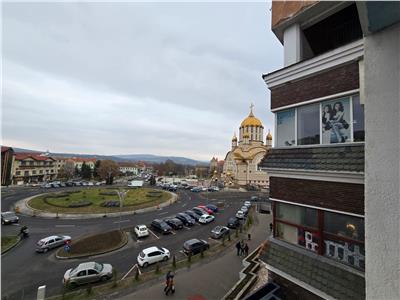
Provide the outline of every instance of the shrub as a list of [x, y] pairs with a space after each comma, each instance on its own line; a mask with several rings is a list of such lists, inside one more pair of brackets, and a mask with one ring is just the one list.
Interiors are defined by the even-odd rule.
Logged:
[[118, 286], [117, 276], [117, 272], [115, 268], [113, 268], [113, 283], [112, 287], [115, 288]]
[[139, 272], [139, 268], [137, 267], [136, 266], [135, 279], [137, 282], [139, 279], [139, 274], [140, 276]]
[[87, 200], [83, 200], [82, 202], [82, 200], [78, 202], [74, 202], [68, 205], [69, 208], [75, 208], [84, 207], [92, 205], [92, 202]]

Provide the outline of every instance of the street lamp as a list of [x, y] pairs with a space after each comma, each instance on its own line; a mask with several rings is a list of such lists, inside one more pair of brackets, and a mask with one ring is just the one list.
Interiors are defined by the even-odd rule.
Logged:
[[122, 210], [123, 202], [126, 196], [127, 192], [128, 191], [122, 190], [117, 190], [117, 194], [119, 198], [120, 203], [119, 220], [119, 230], [121, 230], [121, 220]]

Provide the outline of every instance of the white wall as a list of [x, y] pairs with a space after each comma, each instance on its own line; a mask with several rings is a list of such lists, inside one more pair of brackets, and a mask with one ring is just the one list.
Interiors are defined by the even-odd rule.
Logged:
[[296, 23], [285, 29], [284, 34], [284, 66], [288, 66], [297, 62], [300, 61], [301, 57], [301, 32], [300, 25]]
[[400, 79], [399, 75], [400, 61], [400, 23], [385, 30], [366, 37], [364, 47], [365, 89], [366, 151], [365, 201], [366, 219], [366, 291], [367, 299], [400, 299], [400, 280], [399, 276], [400, 270], [400, 225], [399, 221], [400, 215], [400, 180], [399, 176], [400, 162], [400, 107]]

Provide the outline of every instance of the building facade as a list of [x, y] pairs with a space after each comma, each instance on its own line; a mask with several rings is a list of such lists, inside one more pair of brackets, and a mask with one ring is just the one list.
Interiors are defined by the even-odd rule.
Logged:
[[74, 162], [74, 166], [79, 170], [83, 169], [82, 168], [83, 163], [84, 163], [89, 166], [92, 170], [94, 170], [95, 164], [97, 160], [96, 158], [90, 158], [76, 157], [72, 157], [70, 160]]
[[270, 197], [273, 207], [273, 231], [266, 250], [262, 257], [267, 266], [269, 278], [280, 286], [283, 298], [292, 299], [364, 299], [366, 295], [365, 272], [367, 259], [365, 225], [365, 144], [363, 77], [364, 47], [363, 32], [357, 6], [355, 2], [329, 2], [305, 1], [295, 2], [272, 2], [272, 30], [284, 46], [284, 68], [262, 76], [271, 92], [271, 109], [275, 116], [275, 142], [273, 147], [260, 165], [270, 175]]
[[118, 162], [120, 172], [124, 174], [128, 174], [137, 175], [139, 174], [139, 170], [136, 164], [127, 162], [120, 162], [119, 164]]
[[56, 159], [51, 157], [34, 153], [16, 153], [14, 156], [14, 161], [12, 170], [12, 183], [17, 185], [27, 183], [36, 183], [45, 181], [54, 180], [57, 176], [57, 166]]
[[266, 154], [272, 145], [272, 136], [269, 131], [266, 138], [266, 142], [264, 145], [264, 128], [260, 120], [255, 117], [253, 113], [253, 106], [251, 106], [250, 112], [247, 118], [244, 119], [239, 128], [239, 139], [234, 135], [232, 142], [231, 150], [227, 153], [224, 162], [222, 176], [227, 186], [244, 186], [251, 185], [264, 186], [268, 185], [268, 175], [263, 171], [259, 170], [259, 164]]
[[14, 150], [10, 147], [1, 146], [1, 186], [7, 186], [11, 184], [12, 180], [12, 170], [14, 159]]

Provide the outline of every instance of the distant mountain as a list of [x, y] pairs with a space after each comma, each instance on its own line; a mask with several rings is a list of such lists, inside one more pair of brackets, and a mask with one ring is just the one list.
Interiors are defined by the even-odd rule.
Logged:
[[162, 156], [147, 154], [130, 154], [128, 155], [114, 155], [114, 157], [117, 157], [125, 160], [136, 161], [144, 161], [156, 163], [162, 163], [166, 161], [167, 160], [171, 160], [178, 164], [193, 165], [203, 165], [208, 164], [208, 162], [200, 161], [188, 158], [183, 157], [167, 156]]
[[[126, 161], [143, 161], [153, 163], [162, 163], [167, 160], [171, 160], [178, 164], [193, 165], [191, 166], [198, 165], [207, 165], [209, 162], [195, 160], [190, 158], [170, 156], [162, 156], [147, 154], [139, 154], [117, 155], [97, 155], [87, 154], [65, 153], [49, 153], [53, 156], [70, 157], [95, 158], [101, 160], [108, 160], [121, 161], [119, 162]], [[20, 148], [13, 148], [15, 152], [34, 152], [41, 153], [44, 151], [39, 151]]]

